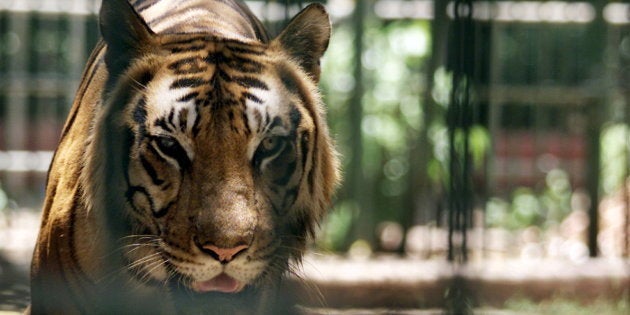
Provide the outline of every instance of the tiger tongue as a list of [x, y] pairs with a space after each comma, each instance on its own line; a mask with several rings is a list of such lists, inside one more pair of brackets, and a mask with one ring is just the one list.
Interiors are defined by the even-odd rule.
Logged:
[[226, 293], [235, 293], [241, 290], [242, 287], [237, 280], [222, 272], [221, 274], [210, 280], [204, 281], [199, 281], [193, 282], [192, 286], [193, 290], [201, 293], [214, 291]]

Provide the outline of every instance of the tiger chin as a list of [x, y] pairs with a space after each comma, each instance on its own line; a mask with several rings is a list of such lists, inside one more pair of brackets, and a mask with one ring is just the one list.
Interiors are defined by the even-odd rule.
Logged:
[[319, 62], [328, 45], [331, 29], [329, 17], [322, 5], [312, 4], [296, 15], [275, 39], [270, 39], [260, 22], [243, 3], [233, 1], [105, 0], [99, 15], [102, 38], [90, 57], [49, 171], [42, 220], [31, 269], [31, 304], [26, 313], [41, 314], [277, 314], [295, 312], [291, 300], [278, 291], [282, 278], [289, 270], [290, 261], [300, 261], [307, 242], [328, 209], [339, 177], [337, 155], [326, 124], [325, 109], [316, 88], [320, 72]]

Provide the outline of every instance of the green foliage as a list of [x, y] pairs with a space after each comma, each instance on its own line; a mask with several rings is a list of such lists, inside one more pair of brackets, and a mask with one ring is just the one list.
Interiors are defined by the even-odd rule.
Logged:
[[0, 184], [0, 211], [4, 210], [7, 206], [9, 201], [7, 194], [2, 190], [2, 186]]
[[491, 139], [489, 131], [485, 128], [478, 125], [474, 125], [471, 129], [469, 133], [470, 153], [472, 157], [473, 167], [476, 169], [481, 169], [485, 161], [485, 158], [490, 149], [491, 145]]
[[572, 210], [571, 205], [571, 199], [572, 191], [567, 173], [558, 169], [553, 169], [546, 175], [545, 188], [538, 194], [530, 188], [521, 187], [515, 190], [512, 194], [512, 198], [509, 202], [497, 197], [491, 198], [486, 204], [486, 224], [490, 227], [502, 227], [514, 230], [522, 229], [533, 225], [540, 226], [544, 228], [557, 225], [569, 215]]
[[382, 148], [387, 156], [399, 156], [405, 154], [412, 130], [418, 130], [423, 127], [422, 114], [422, 97], [425, 86], [422, 68], [429, 47], [427, 23], [423, 22], [417, 22], [399, 21], [380, 28], [376, 27], [365, 30], [366, 44], [362, 59], [365, 71], [363, 106], [364, 114], [362, 126], [363, 135], [370, 144]]
[[606, 125], [603, 129], [601, 137], [601, 154], [602, 166], [600, 175], [602, 188], [606, 194], [610, 194], [619, 189], [627, 176], [629, 176], [628, 171], [630, 168], [628, 155], [630, 154], [630, 127], [626, 124], [617, 123]]
[[[352, 226], [360, 211], [372, 211], [372, 209], [359, 209], [359, 199], [367, 200], [377, 210], [374, 214], [376, 220], [387, 219], [398, 221], [405, 209], [402, 205], [402, 195], [408, 192], [409, 160], [409, 143], [417, 141], [418, 133], [427, 125], [424, 121], [423, 98], [426, 78], [423, 69], [430, 47], [429, 23], [425, 21], [398, 21], [385, 24], [371, 19], [364, 31], [364, 49], [362, 53], [363, 77], [359, 83], [353, 75], [355, 61], [353, 57], [355, 31], [350, 25], [342, 23], [335, 26], [329, 48], [323, 61], [321, 86], [329, 112], [329, 121], [342, 157], [342, 167], [346, 174], [353, 156], [361, 153], [362, 175], [366, 182], [361, 196], [355, 196], [347, 189], [341, 193], [336, 208], [323, 227], [321, 247], [338, 250], [348, 244], [346, 239], [353, 230]], [[357, 114], [351, 111], [352, 94], [360, 83], [364, 92], [361, 100], [362, 114], [360, 126], [352, 126], [350, 117]], [[360, 128], [362, 137], [361, 152], [353, 152], [357, 139], [351, 139], [352, 128]]]
[[493, 197], [495, 198], [490, 198], [486, 205], [486, 213], [485, 217], [486, 221], [486, 225], [489, 227], [502, 227], [508, 222], [510, 214], [510, 203], [498, 197]]
[[355, 220], [358, 212], [358, 207], [356, 203], [351, 201], [346, 201], [337, 203], [333, 211], [331, 212], [322, 226], [322, 230], [317, 241], [317, 245], [321, 248], [338, 251], [343, 249], [346, 245], [347, 238], [351, 230], [353, 221]]
[[529, 188], [519, 188], [514, 192], [511, 207], [511, 211], [509, 219], [506, 223], [508, 228], [514, 229], [521, 228], [536, 224], [541, 220], [542, 214], [539, 200], [535, 194]]
[[572, 211], [571, 204], [571, 199], [572, 191], [569, 176], [566, 172], [559, 169], [553, 169], [547, 173], [545, 182], [546, 184], [546, 188], [540, 197], [540, 201], [544, 212], [544, 225], [551, 226], [558, 224]]
[[[418, 143], [420, 134], [426, 130], [431, 151], [425, 166], [430, 179], [436, 187], [445, 185], [448, 178], [449, 138], [444, 116], [449, 102], [452, 85], [452, 74], [440, 67], [433, 76], [433, 85], [430, 95], [437, 106], [429, 122], [426, 116], [426, 73], [425, 66], [431, 46], [429, 23], [425, 21], [414, 21], [404, 20], [384, 23], [369, 19], [364, 32], [364, 49], [362, 53], [363, 77], [359, 83], [353, 76], [354, 29], [348, 23], [336, 25], [323, 65], [321, 84], [325, 100], [329, 107], [329, 120], [342, 156], [342, 169], [347, 170], [351, 169], [348, 164], [355, 154], [361, 154], [361, 170], [366, 181], [362, 196], [352, 196], [350, 190], [340, 194], [338, 205], [333, 215], [324, 226], [324, 236], [320, 245], [335, 249], [343, 243], [342, 238], [352, 231], [350, 218], [356, 216], [360, 219], [359, 211], [372, 211], [375, 222], [382, 220], [400, 221], [404, 217], [402, 213], [409, 210], [404, 202], [404, 195], [410, 192], [409, 179], [411, 172], [422, 171], [411, 167], [410, 154], [410, 144]], [[462, 129], [457, 132], [457, 142], [462, 145], [466, 139], [470, 144], [469, 151], [475, 169], [482, 168], [490, 148], [490, 138], [487, 129], [481, 126], [473, 126], [465, 139]], [[352, 126], [349, 118], [356, 114], [350, 110], [353, 91], [360, 83], [363, 89], [361, 126]], [[351, 139], [352, 128], [361, 129], [361, 152], [354, 152], [357, 139]], [[360, 198], [368, 201], [372, 209], [360, 209]]]
[[[348, 179], [349, 164], [358, 154], [361, 165], [361, 189], [342, 189], [335, 211], [324, 226], [323, 247], [339, 250], [350, 243], [344, 238], [353, 237], [355, 221], [363, 219], [361, 213], [369, 211], [374, 224], [382, 219], [401, 222], [404, 218], [402, 213], [410, 210], [404, 200], [413, 189], [409, 184], [412, 173], [423, 171], [417, 167], [426, 167], [426, 174], [437, 191], [449, 184], [449, 132], [445, 119], [454, 87], [452, 73], [442, 66], [433, 73], [431, 90], [427, 92], [427, 59], [431, 49], [430, 22], [403, 20], [385, 22], [368, 17], [363, 31], [364, 43], [361, 59], [363, 65], [361, 78], [354, 78], [355, 29], [349, 21], [343, 21], [335, 26], [329, 47], [322, 65], [321, 87], [329, 113], [328, 120], [342, 156], [342, 168]], [[491, 198], [486, 205], [486, 223], [491, 227], [505, 227], [511, 229], [521, 229], [535, 224], [543, 229], [557, 225], [571, 213], [571, 197], [573, 193], [568, 174], [559, 168], [548, 172], [544, 182], [540, 187], [516, 189], [506, 200], [497, 197]], [[601, 136], [602, 160], [601, 178], [603, 192], [608, 195], [618, 189], [628, 175], [629, 130], [627, 124], [611, 124], [605, 126]], [[461, 129], [455, 130], [455, 149], [458, 156], [469, 155], [474, 172], [485, 172], [485, 163], [492, 146], [489, 130], [482, 125], [472, 125], [467, 134]], [[426, 131], [428, 155], [425, 165], [420, 166], [413, 160], [411, 147], [418, 142]], [[508, 57], [518, 51], [516, 38], [521, 35], [502, 39], [505, 46], [499, 57], [507, 63]], [[360, 86], [364, 92], [359, 100], [361, 108], [360, 126], [353, 126], [357, 113], [351, 111], [358, 104], [352, 104], [354, 91]], [[361, 139], [353, 139], [354, 131], [360, 131]], [[475, 102], [475, 90], [471, 89], [470, 99]], [[470, 84], [463, 79], [457, 86]], [[507, 81], [515, 74], [505, 73]], [[462, 152], [467, 143], [469, 152]]]
[[535, 302], [528, 299], [518, 297], [510, 299], [505, 302], [504, 308], [508, 310], [522, 312], [526, 314], [555, 315], [589, 315], [593, 314], [624, 315], [630, 313], [630, 303], [626, 296], [618, 300], [610, 299], [599, 299], [587, 304], [582, 302], [566, 298], [559, 297], [548, 301], [539, 302]]

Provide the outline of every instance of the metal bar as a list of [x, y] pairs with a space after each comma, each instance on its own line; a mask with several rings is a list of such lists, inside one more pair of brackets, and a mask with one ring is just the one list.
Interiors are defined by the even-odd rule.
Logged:
[[[601, 94], [594, 98], [587, 109], [589, 114], [587, 137], [588, 149], [587, 165], [589, 166], [587, 176], [587, 187], [591, 201], [589, 211], [588, 244], [590, 258], [599, 256], [598, 242], [599, 220], [600, 183], [601, 169], [601, 157], [600, 136], [601, 138], [603, 108], [608, 91], [606, 86], [603, 90], [597, 91]], [[601, 47], [606, 47], [606, 25], [603, 16], [598, 15], [588, 28], [586, 37], [591, 44], [592, 49], [587, 51], [586, 58], [594, 65], [603, 66], [605, 56], [602, 52]], [[602, 12], [607, 1], [601, 0], [593, 2], [596, 12]]]
[[369, 7], [369, 1], [357, 1], [352, 22], [354, 27], [355, 37], [354, 36], [353, 58], [354, 62], [353, 69], [353, 73], [356, 83], [350, 99], [348, 112], [350, 113], [349, 121], [351, 128], [351, 154], [348, 172], [348, 187], [351, 187], [349, 193], [351, 197], [357, 202], [357, 205], [360, 210], [357, 222], [353, 228], [353, 232], [354, 236], [370, 241], [373, 239], [373, 214], [371, 210], [371, 202], [369, 202], [371, 188], [363, 173], [363, 138], [361, 126], [363, 115], [363, 111], [362, 98], [364, 93], [363, 80], [363, 65], [362, 58], [364, 46], [364, 23], [366, 16], [366, 12]]
[[469, 224], [472, 205], [470, 154], [469, 134], [472, 123], [472, 106], [470, 97], [475, 59], [474, 27], [472, 17], [473, 6], [471, 1], [456, 1], [454, 7], [454, 19], [452, 23], [452, 32], [450, 40], [448, 68], [453, 72], [451, 98], [447, 113], [447, 121], [449, 136], [449, 191], [448, 195], [449, 215], [449, 226], [448, 241], [449, 245], [448, 258], [451, 261], [465, 262], [468, 258], [467, 241], [467, 229]]

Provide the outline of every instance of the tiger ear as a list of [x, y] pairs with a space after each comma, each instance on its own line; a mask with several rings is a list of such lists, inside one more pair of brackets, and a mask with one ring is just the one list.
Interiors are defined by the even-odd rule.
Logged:
[[109, 70], [115, 72], [123, 70], [129, 65], [129, 61], [140, 54], [151, 44], [154, 34], [142, 18], [134, 9], [132, 5], [126, 0], [103, 0], [99, 15], [99, 22], [101, 34], [108, 47], [105, 60]]
[[329, 16], [324, 6], [318, 3], [315, 3], [308, 6], [300, 12], [291, 20], [287, 26], [274, 41], [278, 43], [311, 77], [315, 82], [319, 82], [320, 68], [320, 60], [327, 48], [331, 33], [331, 24]]

